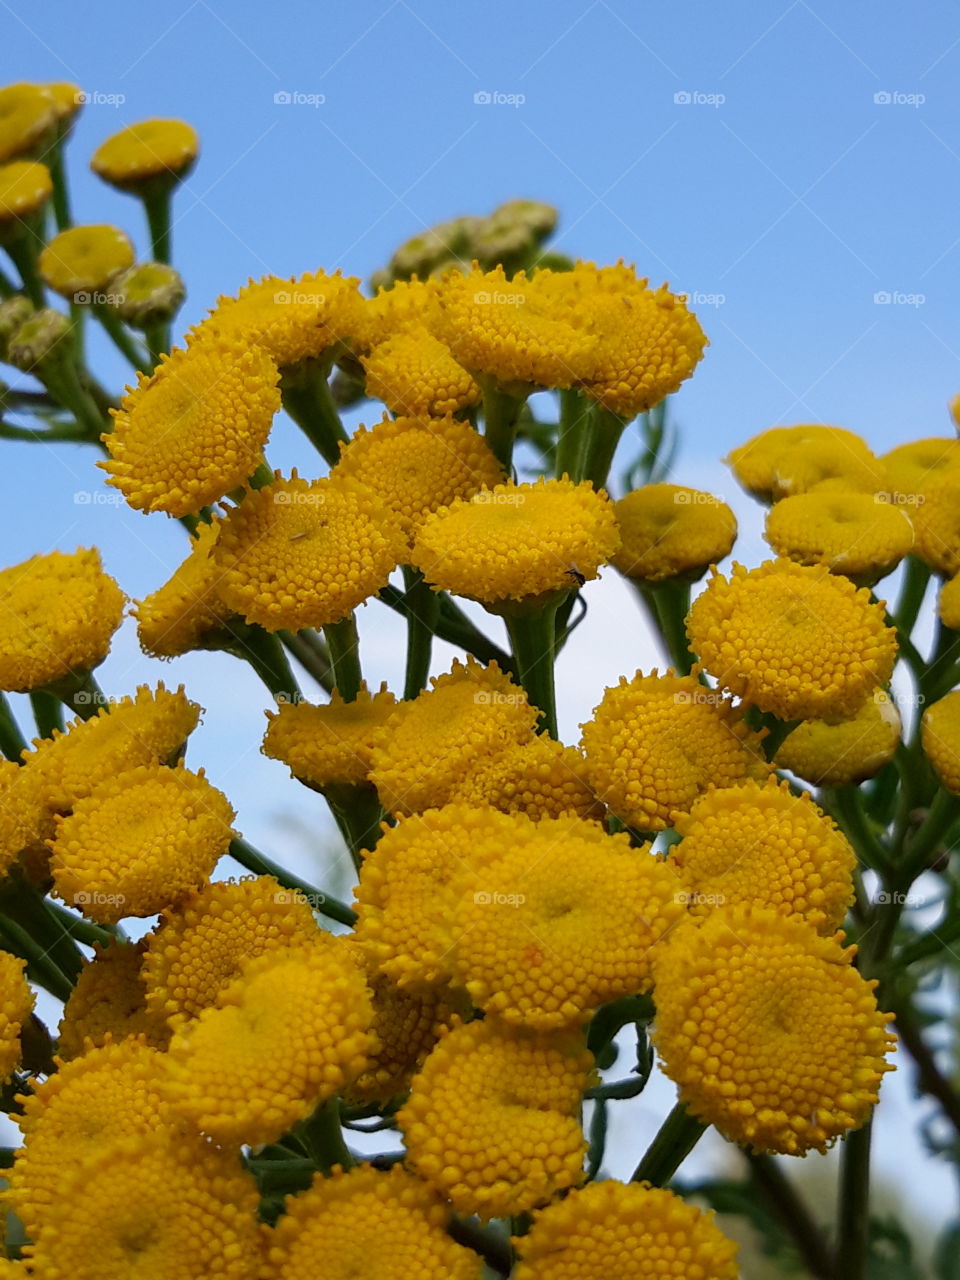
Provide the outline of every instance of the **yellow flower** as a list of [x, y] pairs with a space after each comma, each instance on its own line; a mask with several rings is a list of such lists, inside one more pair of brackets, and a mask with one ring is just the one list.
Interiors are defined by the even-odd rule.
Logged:
[[421, 281], [414, 276], [410, 281], [396, 280], [389, 288], [381, 287], [374, 298], [363, 300], [363, 323], [356, 336], [356, 344], [362, 352], [368, 352], [404, 329], [424, 325], [431, 331], [435, 329], [441, 313], [438, 299], [440, 286], [434, 281]]
[[651, 484], [632, 492], [616, 503], [615, 514], [622, 541], [621, 549], [611, 558], [615, 567], [628, 577], [649, 582], [657, 582], [673, 578], [696, 579], [712, 564], [724, 558], [732, 548], [737, 535], [737, 522], [732, 510], [721, 500], [701, 491], [670, 484]]
[[790, 427], [775, 427], [762, 432], [731, 452], [727, 460], [740, 484], [750, 493], [763, 501], [776, 501], [790, 495], [825, 489], [871, 493], [885, 489], [887, 482], [886, 468], [858, 435], [842, 428], [816, 424]]
[[127, 127], [110, 137], [97, 148], [91, 160], [91, 169], [108, 183], [123, 190], [137, 191], [152, 180], [160, 179], [172, 183], [183, 179], [194, 165], [199, 149], [199, 141], [195, 130], [184, 121], [172, 119], [150, 119]]
[[0, 949], [0, 1083], [7, 1081], [17, 1068], [21, 1057], [20, 1033], [23, 1023], [31, 1017], [34, 1003], [34, 995], [24, 976], [25, 962], [18, 957]]
[[760, 740], [728, 698], [699, 684], [695, 675], [681, 677], [673, 674], [643, 676], [639, 671], [631, 682], [622, 677], [618, 686], [606, 690], [592, 720], [581, 726], [588, 779], [596, 792], [625, 823], [641, 831], [660, 831], [671, 824], [676, 813], [688, 813], [695, 799], [711, 785], [733, 785], [750, 778], [763, 778], [768, 771], [760, 746]]
[[737, 1280], [739, 1273], [736, 1263], [737, 1245], [725, 1237], [715, 1224], [713, 1212], [703, 1212], [671, 1192], [641, 1184], [623, 1184], [607, 1179], [570, 1192], [565, 1198], [535, 1212], [533, 1225], [527, 1235], [514, 1238], [519, 1257], [514, 1280], [601, 1280], [631, 1274], [650, 1280], [661, 1277], [673, 1280]]
[[18, 161], [0, 166], [0, 234], [8, 229], [17, 230], [19, 223], [44, 205], [52, 194], [53, 186], [49, 171], [44, 164], [30, 161]]
[[335, 690], [326, 705], [312, 705], [304, 702], [283, 704], [276, 713], [267, 712], [269, 723], [262, 747], [263, 754], [288, 764], [292, 775], [307, 785], [319, 790], [332, 784], [359, 785], [368, 782], [373, 746], [377, 732], [391, 714], [396, 705], [396, 698], [384, 687], [372, 696], [364, 685], [355, 700], [345, 703]]
[[794, 495], [778, 502], [767, 514], [764, 537], [776, 553], [805, 565], [821, 564], [862, 584], [871, 584], [891, 572], [914, 545], [913, 523], [903, 508], [885, 500], [885, 496], [851, 492], [822, 491]]
[[17, 692], [30, 691], [74, 673], [82, 673], [93, 669], [106, 658], [112, 636], [122, 620], [125, 597], [114, 579], [103, 572], [99, 552], [95, 549], [80, 549], [72, 554], [56, 552], [36, 556], [0, 572], [0, 689]]
[[930, 487], [921, 495], [925, 500], [911, 508], [916, 537], [915, 554], [937, 573], [948, 578], [960, 573], [960, 471], [949, 473]]
[[128, 916], [149, 916], [165, 908], [207, 880], [218, 859], [227, 852], [233, 833], [231, 826], [235, 813], [225, 796], [207, 781], [202, 771], [193, 774], [181, 765], [172, 769], [159, 764], [143, 765], [105, 781], [76, 803], [70, 816], [59, 819], [53, 850], [52, 870], [58, 895], [91, 918], [112, 924]]
[[342, 1091], [366, 1069], [377, 1042], [370, 1033], [374, 1010], [362, 974], [350, 955], [330, 939], [327, 946], [317, 944], [263, 954], [249, 962], [240, 977], [218, 994], [217, 1003], [177, 1029], [169, 1050], [168, 1096], [174, 1112], [220, 1144], [273, 1143], [294, 1124], [310, 1115], [317, 1105]]
[[883, 1060], [895, 1042], [885, 1029], [892, 1016], [878, 1012], [872, 988], [851, 963], [855, 948], [844, 949], [836, 938], [821, 937], [809, 925], [769, 909], [717, 908], [699, 928], [692, 925], [677, 929], [654, 958], [657, 1008], [655, 1043], [664, 1071], [679, 1087], [681, 1099], [695, 1116], [716, 1126], [724, 1136], [758, 1150], [797, 1155], [812, 1149], [823, 1151], [838, 1137], [866, 1122], [877, 1099], [881, 1075], [891, 1068]]
[[600, 824], [572, 822], [565, 817], [519, 826], [512, 844], [492, 854], [478, 889], [472, 885], [463, 892], [454, 917], [454, 974], [478, 1006], [511, 1024], [549, 1030], [585, 1021], [598, 1006], [623, 996], [651, 989], [651, 953], [656, 944], [684, 914], [682, 886], [671, 868], [650, 855], [648, 846], [634, 850], [627, 835], [609, 836]]
[[[879, 458], [888, 475], [888, 486], [895, 500], [923, 496], [943, 479], [960, 471], [960, 442], [954, 437], [932, 437], [908, 442], [891, 450]], [[918, 503], [906, 503], [911, 512]]]
[[219, 337], [161, 357], [161, 362], [150, 376], [139, 375], [136, 387], [128, 391], [118, 410], [112, 410], [115, 429], [104, 437], [110, 460], [97, 464], [111, 475], [107, 483], [120, 490], [133, 508], [147, 512], [161, 510], [178, 517], [194, 513], [245, 482], [256, 469], [280, 402], [277, 368], [268, 353], [238, 338]]
[[58, 1054], [65, 1061], [81, 1057], [91, 1045], [98, 1048], [111, 1041], [118, 1042], [137, 1036], [154, 1048], [165, 1049], [169, 1040], [169, 1030], [161, 1016], [146, 1006], [147, 991], [143, 965], [146, 942], [132, 943], [115, 941], [106, 947], [95, 946], [94, 959], [85, 964], [65, 1006], [59, 1029]]
[[896, 632], [885, 625], [883, 604], [871, 601], [869, 592], [822, 566], [801, 566], [783, 558], [750, 570], [734, 563], [729, 580], [715, 572], [704, 591], [694, 602], [687, 619], [687, 635], [705, 667], [715, 675], [723, 687], [784, 720], [851, 717], [869, 694], [888, 683], [897, 656]]
[[[75, 226], [59, 233], [46, 245], [39, 257], [39, 270], [46, 283], [58, 293], [69, 299], [79, 293], [101, 290], [114, 276], [132, 266], [135, 258], [133, 246], [127, 234], [115, 226], [104, 224]], [[87, 300], [82, 297], [74, 300], [82, 302]]]
[[874, 776], [892, 759], [901, 740], [901, 719], [895, 704], [887, 693], [879, 689], [866, 699], [852, 718], [834, 723], [817, 720], [804, 720], [790, 732], [777, 751], [775, 761], [778, 768], [787, 770], [815, 786], [835, 788], [858, 783]]
[[213, 550], [214, 563], [223, 571], [218, 590], [221, 599], [244, 618], [271, 631], [321, 626], [344, 619], [354, 608], [383, 587], [404, 553], [404, 537], [399, 527], [364, 485], [350, 479], [305, 481], [294, 472], [289, 480], [277, 474], [274, 482], [250, 494], [226, 517]]
[[324, 1280], [350, 1280], [363, 1275], [385, 1280], [479, 1280], [484, 1270], [478, 1255], [454, 1242], [443, 1230], [450, 1211], [424, 1183], [398, 1165], [383, 1173], [370, 1166], [357, 1166], [345, 1173], [338, 1169], [332, 1177], [317, 1176], [309, 1190], [286, 1200], [286, 1212], [266, 1237], [266, 1264], [261, 1274], [264, 1280], [272, 1280], [315, 1273], [318, 1259], [322, 1259]]
[[529, 1211], [582, 1180], [585, 1144], [579, 1121], [582, 1094], [592, 1081], [593, 1059], [578, 1035], [568, 1033], [540, 1034], [504, 1027], [493, 1018], [461, 1025], [443, 1037], [413, 1081], [410, 1098], [397, 1115], [411, 1168], [450, 1202], [456, 1211], [486, 1219]]
[[441, 417], [461, 411], [482, 400], [482, 390], [470, 373], [455, 360], [449, 349], [422, 324], [410, 324], [387, 337], [360, 358], [366, 374], [367, 394], [383, 401], [393, 413], [415, 417]]
[[23, 850], [34, 845], [52, 833], [53, 825], [46, 813], [39, 781], [35, 773], [12, 761], [0, 759], [0, 876], [6, 874]]
[[137, 1040], [127, 1040], [120, 1044], [106, 1043], [69, 1062], [58, 1061], [58, 1070], [44, 1081], [34, 1083], [32, 1093], [26, 1098], [20, 1124], [26, 1145], [18, 1152], [10, 1178], [9, 1199], [29, 1235], [34, 1235], [53, 1224], [62, 1207], [65, 1184], [69, 1184], [75, 1167], [115, 1140], [134, 1135], [146, 1136], [164, 1124], [165, 1108], [160, 1087], [165, 1064], [161, 1054]]
[[69, 1171], [60, 1204], [25, 1252], [35, 1273], [49, 1280], [129, 1280], [134, 1276], [175, 1280], [259, 1280], [260, 1228], [256, 1217], [259, 1200], [256, 1184], [235, 1155], [162, 1129], [115, 1140]]
[[53, 134], [58, 120], [55, 98], [46, 86], [21, 82], [0, 88], [0, 163], [37, 151]]
[[944, 582], [940, 590], [938, 600], [938, 614], [944, 626], [954, 630], [960, 630], [960, 571], [948, 580]]
[[451, 798], [459, 803], [478, 806], [489, 805], [507, 814], [519, 814], [535, 820], [565, 816], [600, 819], [604, 808], [594, 793], [587, 779], [586, 764], [581, 753], [542, 734], [527, 742], [510, 745], [495, 755], [483, 757], [464, 772]]
[[200, 646], [208, 632], [219, 627], [233, 616], [233, 611], [220, 601], [218, 589], [222, 573], [211, 556], [219, 534], [221, 522], [215, 521], [209, 524], [201, 523], [191, 541], [191, 550], [172, 575], [161, 587], [135, 604], [140, 644], [144, 651], [154, 657], [163, 658], [178, 656]]
[[951, 692], [925, 709], [921, 722], [921, 741], [924, 752], [942, 787], [953, 794], [960, 794], [960, 690]]
[[854, 851], [836, 824], [815, 805], [808, 794], [792, 795], [787, 783], [770, 779], [763, 787], [751, 780], [734, 787], [709, 790], [676, 825], [682, 840], [670, 850], [669, 860], [679, 871], [693, 917], [702, 919], [717, 905], [770, 907], [786, 915], [800, 916], [820, 932], [830, 935], [841, 925], [853, 897]]
[[318, 928], [306, 897], [285, 889], [271, 876], [261, 876], [208, 884], [162, 915], [157, 929], [147, 937], [143, 969], [147, 1005], [160, 1019], [181, 1020], [197, 1017], [205, 1009], [215, 1005], [220, 992], [237, 980], [247, 960], [263, 955], [328, 939]]
[[501, 672], [495, 662], [485, 667], [468, 657], [466, 665], [455, 659], [450, 672], [431, 679], [432, 687], [411, 701], [399, 702], [376, 735], [371, 758], [370, 780], [377, 786], [385, 811], [411, 814], [445, 804], [456, 795], [464, 774], [483, 760], [498, 756], [510, 745], [532, 740], [539, 712], [527, 702], [526, 693]]
[[69, 82], [50, 82], [40, 86], [52, 96], [59, 126], [62, 131], [65, 127], [69, 129], [73, 119], [78, 113], [85, 100], [86, 96], [76, 84]]
[[481, 436], [467, 423], [448, 418], [429, 420], [412, 416], [393, 419], [386, 418], [371, 430], [361, 427], [343, 451], [340, 460], [331, 474], [335, 477], [349, 476], [366, 485], [411, 535], [429, 514], [459, 498], [469, 499], [480, 490], [497, 484], [503, 477], [502, 469]]
[[559, 315], [553, 295], [542, 286], [550, 272], [539, 272], [529, 279], [522, 270], [508, 280], [501, 266], [486, 273], [475, 265], [470, 274], [448, 273], [438, 287], [439, 310], [434, 331], [460, 364], [476, 376], [485, 375], [500, 383], [568, 388], [592, 374], [597, 338]]
[[596, 578], [600, 567], [616, 553], [620, 545], [613, 505], [603, 491], [595, 492], [590, 482], [574, 483], [568, 479], [543, 480], [530, 484], [502, 483], [466, 499], [459, 499], [428, 517], [418, 531], [411, 558], [433, 585], [491, 604], [569, 588], [577, 581]]

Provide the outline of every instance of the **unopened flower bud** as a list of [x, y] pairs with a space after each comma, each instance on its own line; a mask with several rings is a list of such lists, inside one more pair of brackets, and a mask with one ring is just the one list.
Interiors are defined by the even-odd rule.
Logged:
[[10, 338], [26, 322], [33, 312], [33, 305], [24, 295], [16, 294], [0, 303], [0, 359], [5, 359]]
[[69, 319], [62, 313], [49, 307], [34, 312], [11, 336], [8, 343], [7, 358], [9, 363], [24, 372], [34, 372], [51, 360], [60, 345], [70, 332], [71, 325]]
[[177, 314], [185, 298], [185, 287], [181, 275], [172, 267], [164, 263], [148, 262], [137, 264], [122, 272], [111, 281], [111, 291], [117, 299], [114, 305], [124, 321], [134, 327], [142, 330], [156, 323], [167, 323]]

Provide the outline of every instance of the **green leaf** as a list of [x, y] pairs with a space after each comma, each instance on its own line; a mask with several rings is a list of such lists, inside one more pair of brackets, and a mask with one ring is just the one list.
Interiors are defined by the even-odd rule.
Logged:
[[870, 1219], [869, 1251], [867, 1261], [867, 1280], [923, 1280], [923, 1273], [914, 1261], [912, 1241], [900, 1223], [892, 1217]]
[[948, 1225], [938, 1241], [933, 1262], [935, 1280], [960, 1280], [960, 1220], [955, 1220], [952, 1224]]

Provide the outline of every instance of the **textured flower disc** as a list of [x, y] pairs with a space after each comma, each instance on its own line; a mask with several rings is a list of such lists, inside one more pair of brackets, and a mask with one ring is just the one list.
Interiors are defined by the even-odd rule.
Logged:
[[341, 620], [384, 586], [405, 550], [405, 540], [399, 526], [366, 487], [350, 479], [305, 481], [294, 472], [289, 480], [277, 475], [274, 482], [252, 493], [227, 516], [213, 551], [215, 564], [224, 572], [218, 588], [221, 599], [249, 622], [258, 623], [270, 631], [318, 627]]
[[415, 277], [410, 280], [395, 280], [389, 288], [381, 287], [374, 298], [363, 299], [363, 324], [355, 342], [361, 352], [368, 352], [397, 334], [409, 328], [424, 325], [431, 332], [435, 329], [440, 315], [439, 296], [441, 286], [436, 280], [422, 281]]
[[804, 720], [789, 733], [776, 752], [775, 765], [818, 787], [840, 787], [858, 783], [875, 776], [892, 759], [901, 740], [902, 722], [895, 703], [885, 691], [879, 689], [867, 698], [852, 718], [832, 723], [818, 720]]
[[911, 509], [916, 535], [915, 554], [938, 574], [949, 578], [960, 572], [960, 471], [948, 473], [924, 492], [922, 502]]
[[692, 916], [705, 918], [717, 905], [770, 907], [784, 914], [801, 917], [820, 932], [831, 935], [841, 925], [853, 897], [854, 851], [836, 824], [815, 805], [808, 794], [792, 795], [787, 783], [770, 779], [763, 787], [751, 780], [731, 788], [712, 789], [694, 803], [691, 813], [678, 819], [677, 830], [683, 839], [670, 850], [669, 861], [679, 870]]
[[25, 961], [0, 949], [0, 1083], [7, 1081], [19, 1065], [21, 1056], [20, 1034], [22, 1025], [31, 1015], [34, 1003], [34, 995], [25, 978]]
[[46, 86], [21, 82], [0, 88], [0, 162], [11, 160], [33, 151], [54, 133], [57, 119], [57, 110], [55, 98]]
[[953, 691], [925, 709], [921, 723], [921, 739], [924, 752], [943, 788], [954, 794], [960, 794], [960, 691]]
[[43, 839], [53, 834], [53, 822], [45, 810], [40, 784], [35, 772], [8, 760], [0, 759], [0, 876], [5, 875], [24, 849], [36, 845]]
[[164, 356], [152, 375], [139, 375], [136, 387], [126, 393], [118, 410], [113, 410], [114, 430], [103, 438], [111, 457], [99, 465], [111, 475], [107, 483], [120, 490], [131, 506], [144, 512], [163, 511], [177, 517], [193, 514], [243, 484], [256, 469], [280, 403], [277, 366], [266, 352], [239, 337], [217, 337]]
[[339, 1170], [330, 1178], [318, 1174], [309, 1190], [286, 1200], [286, 1210], [274, 1229], [266, 1233], [266, 1260], [261, 1280], [279, 1280], [316, 1273], [317, 1259], [323, 1259], [323, 1280], [355, 1280], [362, 1276], [385, 1280], [481, 1280], [483, 1265], [478, 1255], [454, 1242], [444, 1230], [450, 1211], [424, 1182], [397, 1165], [385, 1173], [362, 1164], [345, 1173]]
[[616, 553], [620, 545], [613, 505], [603, 491], [595, 492], [590, 482], [575, 484], [569, 480], [543, 480], [530, 484], [500, 484], [480, 491], [471, 498], [457, 500], [428, 517], [419, 528], [411, 559], [433, 586], [488, 603], [527, 597], [571, 587], [574, 574], [578, 581], [597, 578], [600, 567]]
[[103, 571], [98, 550], [82, 549], [72, 554], [56, 552], [35, 556], [15, 566], [0, 571], [0, 689], [15, 692], [30, 691], [75, 672], [81, 673], [94, 668], [106, 657], [112, 637], [122, 620], [125, 598], [115, 580]]
[[615, 511], [622, 542], [621, 548], [612, 558], [612, 564], [626, 576], [647, 582], [657, 582], [674, 578], [693, 578], [701, 575], [709, 565], [717, 563], [729, 553], [737, 536], [737, 520], [727, 504], [705, 492], [669, 484], [651, 484], [632, 492], [616, 503]]
[[184, 177], [195, 161], [200, 147], [196, 131], [184, 121], [172, 119], [150, 119], [130, 126], [111, 136], [97, 148], [91, 160], [91, 169], [106, 181], [120, 188], [135, 187], [146, 180], [159, 177]]
[[526, 693], [501, 671], [495, 662], [484, 668], [470, 657], [465, 664], [455, 659], [450, 673], [431, 679], [431, 688], [420, 693], [416, 699], [398, 703], [375, 737], [369, 777], [378, 790], [386, 812], [413, 813], [444, 805], [455, 796], [466, 773], [484, 760], [499, 757], [510, 745], [532, 741], [539, 712], [528, 703]]
[[143, 599], [136, 602], [137, 629], [141, 647], [151, 656], [162, 658], [176, 657], [198, 647], [209, 630], [221, 626], [234, 614], [219, 598], [218, 588], [222, 572], [211, 555], [218, 537], [221, 521], [208, 524], [200, 523], [191, 541], [191, 550], [167, 582]]
[[818, 424], [804, 425], [789, 427], [775, 427], [762, 432], [731, 452], [727, 460], [740, 484], [750, 493], [764, 501], [774, 501], [795, 494], [824, 489], [874, 493], [886, 489], [888, 478], [885, 464], [873, 454], [861, 437], [846, 429]]
[[149, 916], [167, 907], [206, 881], [220, 857], [227, 853], [233, 834], [234, 810], [225, 796], [207, 781], [202, 771], [195, 774], [180, 766], [144, 765], [105, 781], [76, 803], [69, 817], [59, 818], [51, 865], [58, 896], [95, 920], [113, 924], [128, 916]]
[[377, 733], [396, 707], [396, 698], [383, 686], [378, 693], [372, 694], [363, 686], [354, 701], [344, 703], [336, 689], [327, 704], [315, 705], [304, 702], [283, 704], [277, 712], [267, 712], [269, 723], [261, 749], [265, 756], [287, 763], [292, 776], [319, 790], [332, 784], [360, 785], [367, 782], [372, 760], [372, 752]]
[[683, 886], [671, 868], [650, 855], [649, 846], [633, 849], [627, 835], [610, 836], [599, 823], [579, 823], [566, 818], [542, 821], [522, 832], [481, 877], [482, 888], [467, 887], [458, 904], [454, 920], [453, 973], [478, 1006], [511, 1024], [549, 1030], [586, 1021], [597, 1007], [615, 999], [649, 990], [652, 982], [651, 957], [656, 946], [684, 914]]
[[142, 1037], [151, 1048], [166, 1049], [171, 1034], [161, 1015], [146, 1006], [147, 991], [143, 970], [146, 940], [137, 944], [115, 941], [105, 947], [95, 946], [94, 958], [85, 964], [65, 1005], [59, 1029], [58, 1054], [65, 1061], [81, 1057], [90, 1045], [101, 1048], [109, 1039], [118, 1043], [134, 1036]]
[[573, 1190], [563, 1199], [535, 1212], [530, 1232], [513, 1240], [519, 1256], [514, 1280], [608, 1280], [629, 1276], [652, 1280], [736, 1280], [740, 1273], [736, 1261], [738, 1246], [721, 1233], [714, 1220], [714, 1212], [704, 1212], [669, 1191], [635, 1183], [627, 1184], [606, 1180]]
[[711, 785], [729, 786], [750, 778], [763, 778], [769, 771], [757, 734], [751, 730], [729, 698], [700, 684], [695, 674], [683, 677], [672, 674], [643, 676], [639, 671], [632, 681], [622, 676], [619, 685], [607, 690], [591, 721], [582, 725], [587, 778], [597, 795], [627, 824], [641, 831], [659, 831], [672, 824], [675, 814], [689, 812], [694, 800]]
[[534, 820], [566, 816], [585, 819], [602, 817], [603, 807], [588, 782], [586, 762], [578, 748], [568, 747], [544, 735], [538, 735], [530, 741], [512, 745], [493, 756], [484, 757], [468, 768], [457, 784], [453, 799], [459, 803], [480, 806], [487, 804], [507, 814], [520, 814]]
[[135, 258], [133, 245], [126, 233], [114, 226], [105, 224], [94, 224], [73, 227], [58, 234], [49, 242], [40, 254], [38, 264], [41, 275], [49, 286], [64, 297], [82, 302], [90, 300], [82, 297], [73, 299], [77, 293], [100, 291], [115, 276], [133, 265]]
[[41, 163], [28, 161], [17, 161], [0, 166], [0, 228], [12, 227], [41, 208], [53, 194], [52, 178], [47, 167]]
[[461, 1212], [486, 1219], [529, 1211], [582, 1180], [586, 1145], [579, 1122], [582, 1095], [593, 1079], [593, 1059], [579, 1035], [568, 1033], [539, 1034], [504, 1027], [496, 1018], [464, 1024], [443, 1036], [414, 1080], [409, 1100], [397, 1114], [411, 1168]]
[[448, 417], [431, 420], [411, 416], [385, 420], [368, 430], [362, 426], [344, 449], [332, 476], [351, 476], [368, 487], [411, 535], [429, 514], [459, 498], [469, 499], [481, 490], [498, 484], [503, 478], [503, 470], [481, 436], [468, 424]]
[[695, 1116], [716, 1126], [724, 1136], [758, 1150], [797, 1155], [812, 1149], [823, 1151], [838, 1137], [864, 1124], [871, 1112], [894, 1040], [885, 1029], [892, 1016], [878, 1011], [872, 988], [852, 964], [853, 948], [844, 949], [836, 938], [821, 937], [806, 923], [771, 910], [719, 907], [698, 927], [692, 924], [678, 928], [654, 959], [657, 1011], [654, 1040], [665, 1073], [679, 1086], [681, 1099]]
[[367, 394], [383, 401], [391, 412], [402, 415], [440, 418], [463, 410], [480, 402], [483, 394], [479, 385], [467, 370], [455, 360], [448, 347], [422, 324], [411, 324], [388, 336], [361, 359], [366, 375]]
[[210, 883], [161, 916], [157, 929], [147, 937], [143, 973], [148, 1007], [159, 1017], [193, 1018], [216, 1003], [219, 993], [238, 979], [247, 960], [294, 946], [320, 943], [332, 936], [319, 930], [306, 896], [283, 888], [271, 875]]
[[239, 978], [218, 993], [216, 1005], [204, 1009], [197, 1018], [178, 1026], [168, 1053], [167, 1095], [174, 1113], [220, 1144], [272, 1143], [326, 1100], [343, 1091], [367, 1069], [377, 1043], [371, 1032], [373, 1008], [363, 975], [351, 956], [329, 937], [326, 942], [263, 954], [247, 963]]
[[944, 626], [948, 627], [954, 630], [960, 630], [960, 571], [942, 585], [938, 598], [938, 614]]
[[895, 501], [900, 498], [911, 512], [919, 504], [904, 501], [911, 497], [921, 497], [947, 476], [960, 473], [960, 442], [955, 436], [927, 438], [908, 442], [891, 450], [880, 458], [888, 473], [890, 490]]
[[914, 531], [911, 519], [904, 508], [884, 500], [887, 496], [829, 491], [799, 494], [783, 499], [770, 510], [766, 518], [765, 539], [777, 554], [806, 565], [824, 564], [833, 572], [843, 574], [863, 583], [872, 583], [891, 572], [914, 545]]
[[694, 601], [687, 619], [687, 632], [692, 648], [723, 687], [782, 719], [843, 718], [853, 716], [869, 694], [889, 683], [897, 652], [895, 629], [885, 626], [884, 604], [871, 601], [869, 592], [822, 566], [801, 566], [781, 558], [749, 571], [735, 563], [729, 580], [714, 572], [704, 592]]

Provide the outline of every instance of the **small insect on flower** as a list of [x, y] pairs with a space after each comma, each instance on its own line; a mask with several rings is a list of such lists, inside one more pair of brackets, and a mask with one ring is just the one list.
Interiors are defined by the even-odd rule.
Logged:
[[586, 576], [580, 571], [575, 563], [572, 563], [567, 571], [567, 575], [576, 583], [577, 589], [581, 588], [586, 582]]

